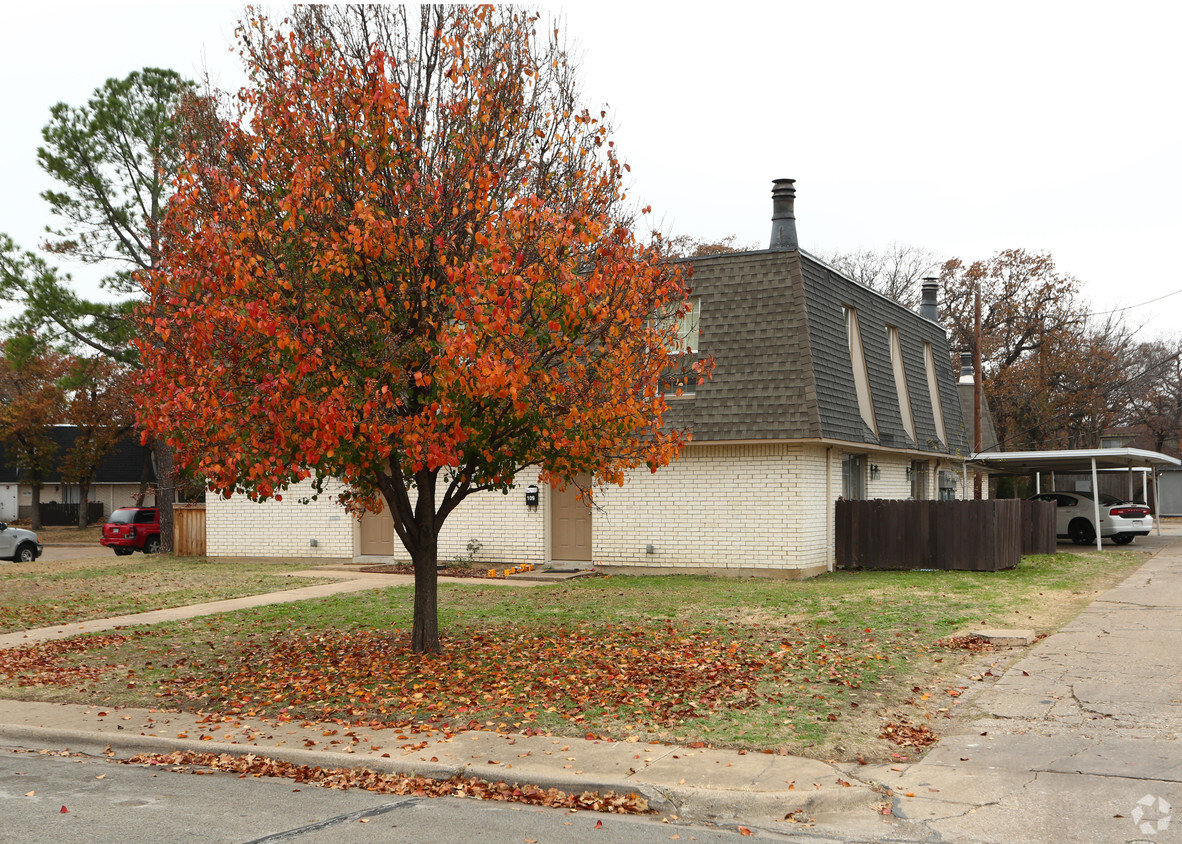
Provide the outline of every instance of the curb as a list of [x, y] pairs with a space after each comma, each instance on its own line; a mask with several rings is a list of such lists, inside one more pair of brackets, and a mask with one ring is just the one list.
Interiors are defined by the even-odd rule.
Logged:
[[[252, 755], [310, 767], [334, 767], [371, 770], [381, 773], [444, 780], [459, 776], [494, 782], [503, 781], [518, 785], [524, 782], [506, 777], [489, 777], [472, 765], [453, 765], [430, 762], [410, 765], [393, 758], [378, 758], [337, 752], [172, 738], [160, 736], [125, 735], [74, 729], [0, 724], [0, 743], [20, 746], [29, 749], [45, 749], [45, 745], [64, 745], [63, 749], [100, 757], [109, 749], [126, 756], [139, 754], [181, 751], [242, 756]], [[651, 786], [606, 778], [578, 780], [540, 773], [529, 777], [528, 784], [543, 788], [553, 788], [576, 794], [588, 791], [634, 793], [644, 797], [655, 811], [676, 811], [677, 807]]]
[[662, 785], [609, 777], [571, 778], [538, 770], [525, 779], [491, 776], [473, 764], [453, 765], [435, 762], [407, 764], [404, 760], [289, 747], [272, 747], [223, 742], [23, 725], [0, 724], [0, 745], [38, 751], [54, 746], [99, 757], [111, 750], [123, 758], [142, 753], [167, 753], [178, 751], [260, 757], [308, 767], [334, 767], [371, 770], [381, 773], [445, 780], [459, 775], [486, 781], [525, 784], [577, 794], [591, 791], [638, 795], [646, 799], [651, 809], [658, 814], [675, 814], [685, 820], [718, 821], [780, 819], [799, 810], [810, 816], [822, 813], [844, 813], [873, 807], [883, 797], [860, 782], [839, 791], [761, 791]]

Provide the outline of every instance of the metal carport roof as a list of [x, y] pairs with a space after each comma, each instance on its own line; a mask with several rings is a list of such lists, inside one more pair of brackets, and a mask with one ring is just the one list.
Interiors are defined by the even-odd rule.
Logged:
[[1089, 471], [1093, 468], [1099, 469], [1156, 468], [1182, 465], [1182, 460], [1161, 453], [1132, 448], [1109, 448], [1105, 449], [1056, 450], [1018, 452], [983, 452], [969, 457], [970, 462], [982, 464], [990, 469], [1010, 473], [1020, 473], [1032, 471]]
[[[1052, 471], [1056, 472], [1089, 471], [1092, 475], [1092, 490], [1099, 490], [1096, 472], [1103, 469], [1148, 469], [1154, 473], [1154, 517], [1160, 535], [1159, 499], [1157, 485], [1157, 469], [1182, 465], [1182, 460], [1161, 453], [1133, 448], [1104, 449], [1055, 450], [1020, 452], [986, 452], [971, 455], [969, 461], [995, 471], [1017, 474], [1031, 472]], [[1094, 514], [1095, 526], [1100, 524], [1098, 497], [1094, 497]], [[1096, 529], [1097, 550], [1101, 547], [1100, 531]]]

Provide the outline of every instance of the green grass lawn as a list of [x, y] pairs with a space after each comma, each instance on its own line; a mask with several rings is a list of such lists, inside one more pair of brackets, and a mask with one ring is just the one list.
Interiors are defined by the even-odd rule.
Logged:
[[832, 758], [888, 759], [902, 748], [879, 738], [886, 724], [940, 729], [962, 692], [986, 671], [965, 664], [984, 659], [998, 676], [1012, 652], [972, 653], [940, 642], [953, 634], [981, 627], [1025, 627], [1048, 633], [1070, 619], [1101, 590], [1117, 583], [1148, 558], [1138, 551], [1031, 557], [1009, 572], [841, 572], [805, 581], [736, 580], [701, 577], [600, 577], [523, 590], [463, 584], [441, 584], [439, 601], [445, 653], [418, 657], [407, 650], [413, 592], [407, 586], [268, 607], [0, 653], [0, 695], [200, 709], [227, 715], [256, 714], [447, 728], [538, 729], [565, 735], [725, 745]]
[[131, 556], [57, 562], [41, 561], [0, 565], [0, 633], [166, 608], [300, 587], [323, 581], [282, 577], [282, 573], [308, 567], [304, 564], [257, 562], [219, 562], [202, 558], [136, 554]]

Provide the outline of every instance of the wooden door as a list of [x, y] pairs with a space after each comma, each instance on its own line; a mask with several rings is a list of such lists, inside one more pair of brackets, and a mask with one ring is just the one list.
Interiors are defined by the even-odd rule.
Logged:
[[366, 512], [361, 519], [360, 530], [360, 542], [359, 555], [364, 556], [393, 556], [395, 535], [392, 517], [388, 508], [383, 508], [381, 513]]
[[[591, 509], [589, 503], [578, 499], [578, 487], [573, 484], [561, 491], [552, 487], [550, 495], [551, 517], [551, 560], [566, 562], [590, 562], [592, 558], [591, 535]], [[586, 488], [590, 482], [590, 477], [580, 477], [577, 482]]]

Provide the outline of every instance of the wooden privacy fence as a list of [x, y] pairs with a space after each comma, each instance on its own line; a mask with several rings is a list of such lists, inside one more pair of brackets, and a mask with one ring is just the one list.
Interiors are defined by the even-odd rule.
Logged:
[[836, 563], [841, 568], [884, 569], [930, 569], [995, 571], [1016, 566], [1024, 553], [1055, 553], [1055, 507], [1049, 503], [1007, 499], [953, 501], [863, 500], [836, 502]]
[[1022, 510], [1022, 554], [1057, 554], [1057, 506], [1051, 502], [1021, 500]]
[[203, 556], [206, 552], [206, 517], [204, 504], [188, 503], [175, 503], [173, 507], [174, 529], [174, 552], [179, 555], [194, 556]]

